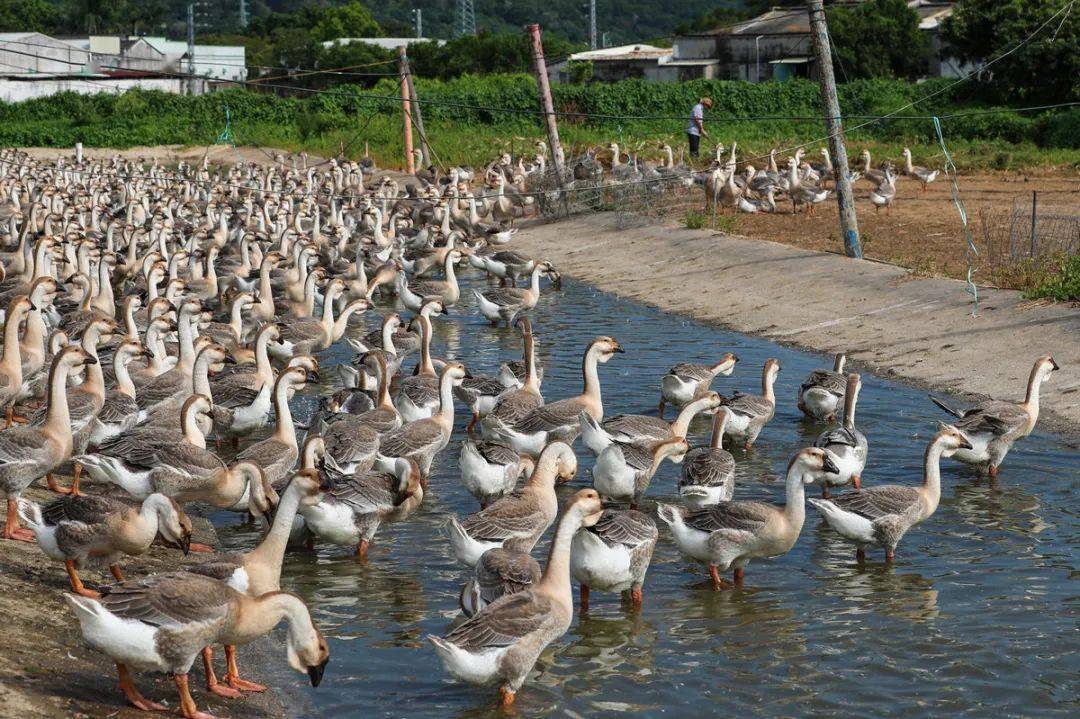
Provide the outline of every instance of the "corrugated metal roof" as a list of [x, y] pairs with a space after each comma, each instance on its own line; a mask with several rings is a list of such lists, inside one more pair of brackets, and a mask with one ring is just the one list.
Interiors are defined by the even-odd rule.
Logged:
[[639, 43], [630, 45], [619, 46], [588, 51], [572, 54], [569, 59], [576, 61], [602, 61], [659, 59], [670, 56], [673, 51], [669, 48], [664, 48]]

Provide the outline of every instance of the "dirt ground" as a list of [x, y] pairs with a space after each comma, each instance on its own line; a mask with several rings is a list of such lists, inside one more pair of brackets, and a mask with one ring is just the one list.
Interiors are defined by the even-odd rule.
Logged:
[[[0, 652], [0, 718], [49, 719], [60, 717], [139, 719], [150, 715], [127, 706], [117, 687], [115, 666], [108, 658], [90, 649], [81, 638], [78, 622], [62, 598], [69, 586], [63, 564], [48, 559], [35, 544], [5, 541], [0, 552], [0, 612], [4, 625], [4, 651]], [[201, 659], [192, 670], [192, 693], [200, 709], [222, 717], [277, 717], [286, 715], [274, 691], [230, 701], [208, 694], [201, 673]], [[202, 561], [207, 555], [192, 554], [186, 561], [179, 550], [156, 546], [146, 555], [121, 562], [126, 576], [141, 577], [156, 571], [175, 570], [184, 563]], [[272, 636], [240, 649], [240, 665], [256, 680], [267, 676], [264, 670], [272, 661], [284, 662], [284, 647]], [[173, 682], [165, 675], [138, 673], [134, 679], [145, 697], [176, 708], [179, 704]], [[207, 520], [193, 516], [196, 541], [213, 544], [216, 536]], [[88, 587], [95, 589], [112, 582], [108, 571], [88, 570], [80, 573]], [[24, 496], [42, 503], [56, 497], [48, 490], [34, 488]], [[217, 655], [219, 675], [225, 665], [221, 651]]]
[[[922, 275], [961, 278], [966, 275], [965, 242], [960, 216], [952, 201], [951, 184], [940, 176], [923, 194], [917, 182], [904, 178], [899, 179], [897, 195], [889, 214], [876, 210], [869, 200], [870, 185], [863, 180], [855, 184], [856, 208], [865, 257], [906, 266]], [[1052, 226], [1054, 217], [1071, 217], [1074, 248], [1080, 244], [1075, 235], [1080, 217], [1080, 178], [1056, 176], [1044, 177], [1000, 173], [992, 175], [961, 175], [959, 179], [960, 196], [966, 206], [973, 237], [982, 257], [977, 262], [976, 282], [1014, 288], [1023, 278], [1016, 267], [1002, 264], [1000, 255], [1005, 248], [1000, 240], [1010, 232], [999, 224], [1016, 204], [1018, 215], [1027, 217], [1016, 224], [1021, 241], [1018, 250], [1027, 250], [1032, 192], [1038, 192], [1037, 211], [1042, 232], [1054, 231], [1059, 238], [1065, 226]], [[843, 252], [835, 201], [832, 196], [816, 207], [813, 215], [802, 213], [793, 217], [790, 203], [778, 203], [777, 214], [729, 214], [710, 226], [743, 236], [770, 240], [806, 249], [833, 252]], [[988, 247], [983, 222], [984, 214], [991, 226], [985, 228], [998, 240], [993, 247]]]

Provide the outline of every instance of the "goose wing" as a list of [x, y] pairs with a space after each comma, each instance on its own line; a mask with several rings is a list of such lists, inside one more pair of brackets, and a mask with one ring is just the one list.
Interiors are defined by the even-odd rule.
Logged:
[[520, 457], [512, 448], [502, 443], [489, 441], [482, 441], [473, 444], [482, 457], [490, 464], [498, 466], [509, 466], [519, 461]]
[[37, 429], [30, 427], [13, 427], [0, 433], [0, 464], [9, 465], [34, 463], [36, 457], [42, 448], [42, 439]]
[[104, 423], [114, 424], [122, 422], [138, 414], [139, 408], [135, 399], [126, 394], [115, 392], [107, 396], [97, 416], [98, 420]]
[[689, 526], [700, 531], [712, 533], [712, 532], [723, 531], [739, 534], [756, 534], [765, 526], [775, 509], [767, 504], [751, 501], [739, 501], [722, 503], [705, 509], [688, 513], [684, 518], [684, 522]]
[[1029, 415], [1019, 406], [1010, 402], [998, 401], [991, 401], [970, 409], [964, 412], [963, 418], [953, 423], [955, 427], [966, 433], [981, 434], [992, 434], [998, 436], [1003, 436], [1019, 432], [1029, 421]]
[[515, 425], [515, 429], [524, 433], [532, 433], [552, 430], [571, 425], [576, 424], [582, 408], [576, 399], [571, 398], [540, 406], [532, 410], [518, 421]]
[[920, 498], [918, 490], [913, 487], [894, 485], [882, 485], [865, 489], [848, 491], [835, 496], [830, 501], [839, 508], [866, 518], [872, 521], [906, 513], [919, 504]]
[[645, 439], [664, 439], [671, 433], [670, 425], [662, 419], [643, 415], [625, 414], [618, 414], [602, 422], [602, 427], [616, 441], [627, 442]]
[[244, 566], [244, 555], [239, 553], [228, 553], [217, 555], [207, 561], [186, 567], [185, 571], [225, 582], [229, 580], [237, 569]]
[[317, 340], [324, 337], [325, 329], [320, 321], [312, 318], [307, 318], [286, 323], [278, 323], [281, 333], [282, 340], [289, 341], [294, 343]]
[[447, 634], [445, 640], [465, 650], [474, 651], [510, 646], [539, 629], [549, 620], [553, 610], [551, 599], [526, 591], [501, 597]]
[[674, 375], [687, 380], [694, 380], [698, 381], [711, 380], [713, 376], [710, 368], [704, 364], [692, 363], [678, 363], [671, 368], [668, 374]]
[[237, 593], [219, 580], [185, 571], [152, 575], [143, 578], [126, 581], [111, 588], [99, 602], [111, 613], [123, 619], [132, 619], [154, 626], [175, 628], [194, 623], [214, 623], [226, 620]]
[[360, 513], [367, 513], [381, 511], [389, 511], [401, 503], [398, 478], [394, 475], [377, 472], [366, 472], [358, 474], [336, 476], [337, 483], [329, 493], [332, 498]]
[[524, 301], [524, 290], [520, 288], [511, 288], [495, 288], [482, 291], [481, 295], [490, 302], [501, 307], [511, 307], [520, 304]]
[[687, 453], [684, 463], [682, 479], [679, 486], [705, 486], [710, 487], [722, 485], [734, 471], [735, 461], [732, 455], [723, 449], [715, 448], [697, 448]]
[[736, 391], [731, 398], [721, 398], [721, 404], [728, 407], [737, 414], [750, 417], [768, 416], [773, 410], [773, 406], [768, 403], [762, 396], [745, 394]]
[[818, 387], [826, 390], [831, 393], [842, 397], [846, 391], [846, 379], [843, 374], [831, 371], [818, 369], [811, 372], [801, 386], [800, 391], [800, 395], [812, 387]]
[[378, 433], [364, 423], [355, 421], [351, 415], [331, 424], [323, 436], [327, 453], [338, 463], [359, 462], [374, 458], [380, 443]]
[[859, 437], [856, 430], [852, 430], [842, 426], [825, 431], [815, 440], [814, 446], [820, 448], [825, 448], [829, 446], [841, 445], [853, 447], [859, 446]]
[[398, 391], [419, 407], [438, 398], [438, 378], [425, 376], [412, 376], [404, 378], [399, 384]]
[[79, 522], [90, 524], [99, 522], [112, 513], [129, 509], [132, 505], [119, 499], [108, 497], [92, 495], [70, 495], [55, 500], [42, 507], [41, 514], [47, 525], [55, 526], [63, 522]]
[[517, 491], [500, 499], [486, 508], [466, 518], [460, 525], [474, 539], [500, 542], [511, 538], [529, 536], [536, 530], [537, 507], [535, 500], [521, 491]]
[[623, 545], [632, 548], [657, 539], [658, 531], [655, 522], [648, 516], [636, 510], [605, 510], [597, 524], [587, 530], [601, 538], [608, 546]]
[[402, 427], [381, 438], [379, 453], [387, 457], [401, 457], [431, 447], [439, 445], [443, 439], [442, 430], [437, 423], [427, 420], [422, 420], [402, 426]]
[[445, 287], [441, 281], [435, 280], [413, 280], [408, 283], [408, 289], [416, 295], [422, 297], [439, 297], [443, 294]]
[[226, 383], [213, 383], [211, 390], [215, 409], [219, 407], [234, 409], [249, 406], [254, 403], [261, 391], [251, 385], [232, 382]]
[[526, 553], [498, 547], [483, 552], [476, 567], [475, 575], [483, 596], [500, 596], [519, 592], [539, 581], [542, 571], [537, 561]]

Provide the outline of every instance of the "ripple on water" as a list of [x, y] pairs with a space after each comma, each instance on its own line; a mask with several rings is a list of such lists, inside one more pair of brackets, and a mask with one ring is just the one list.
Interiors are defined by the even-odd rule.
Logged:
[[[645, 609], [638, 615], [623, 610], [617, 597], [595, 594], [589, 616], [577, 617], [566, 636], [545, 652], [517, 701], [520, 717], [768, 715], [985, 715], [988, 707], [1009, 715], [1064, 714], [1074, 707], [1080, 662], [1074, 650], [1075, 613], [1069, 611], [1077, 532], [1075, 491], [1080, 480], [1076, 447], [1053, 435], [1037, 434], [1013, 449], [996, 484], [946, 460], [939, 513], [904, 538], [894, 567], [885, 567], [877, 552], [865, 566], [856, 565], [853, 549], [825, 527], [811, 508], [798, 545], [785, 557], [750, 564], [744, 591], [713, 593], [702, 568], [681, 558], [664, 528], [645, 586]], [[466, 574], [450, 554], [441, 529], [449, 512], [464, 516], [477, 508], [457, 480], [457, 451], [466, 419], [459, 413], [455, 436], [436, 469], [423, 508], [407, 522], [382, 528], [367, 564], [358, 564], [343, 547], [287, 555], [282, 584], [306, 598], [331, 644], [332, 660], [320, 689], [307, 688], [279, 661], [276, 680], [289, 692], [303, 692], [322, 717], [496, 717], [492, 692], [451, 683], [423, 637], [444, 632], [457, 615], [457, 595]], [[732, 350], [742, 358], [733, 376], [716, 380], [714, 390], [758, 391], [761, 364], [768, 356], [781, 359], [777, 414], [749, 455], [737, 451], [736, 496], [779, 502], [784, 490], [780, 478], [793, 451], [811, 443], [822, 427], [803, 421], [793, 402], [798, 385], [810, 370], [830, 364], [830, 359], [673, 317], [569, 281], [561, 293], [546, 293], [533, 317], [549, 400], [580, 392], [580, 351], [597, 334], [615, 335], [627, 350], [599, 370], [608, 412], [653, 412], [658, 399], [658, 378], [676, 361], [705, 361]], [[942, 417], [920, 392], [864, 374], [858, 422], [872, 442], [865, 483], [918, 483], [925, 444]], [[449, 319], [436, 321], [435, 352], [463, 360], [472, 371], [491, 372], [521, 351], [516, 333], [492, 329], [474, 312], [469, 291]], [[652, 500], [672, 501], [680, 467], [665, 464], [653, 481], [644, 510], [652, 512]], [[241, 548], [255, 541], [248, 527], [234, 527], [222, 533], [227, 544]], [[322, 357], [327, 368], [352, 358], [343, 342]], [[585, 453], [576, 485], [559, 489], [564, 498], [588, 481], [591, 458]], [[306, 418], [315, 407], [314, 392], [295, 397], [297, 415]], [[692, 424], [692, 443], [708, 443], [709, 422]], [[235, 523], [234, 515], [220, 515], [218, 523]], [[466, 285], [481, 282], [470, 272]]]

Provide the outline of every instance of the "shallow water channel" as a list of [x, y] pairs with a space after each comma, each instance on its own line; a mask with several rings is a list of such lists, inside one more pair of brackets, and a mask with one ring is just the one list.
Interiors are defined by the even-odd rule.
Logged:
[[[811, 507], [799, 542], [787, 556], [749, 564], [744, 590], [712, 592], [702, 566], [681, 558], [664, 525], [645, 585], [644, 611], [632, 614], [615, 595], [593, 594], [590, 611], [546, 651], [518, 697], [517, 716], [669, 716], [842, 714], [852, 716], [909, 715], [1040, 715], [1075, 711], [1080, 664], [1075, 649], [1074, 579], [1080, 448], [1064, 439], [1038, 431], [1013, 449], [994, 485], [949, 459], [943, 462], [943, 493], [938, 513], [907, 535], [891, 568], [878, 551], [860, 568], [851, 549], [827, 528]], [[286, 556], [282, 586], [304, 596], [329, 640], [332, 657], [322, 686], [314, 690], [286, 668], [282, 645], [275, 640], [271, 659], [286, 705], [298, 716], [428, 717], [497, 716], [495, 692], [455, 683], [444, 673], [425, 635], [443, 633], [458, 614], [458, 593], [467, 573], [452, 557], [442, 526], [450, 512], [463, 516], [479, 508], [457, 479], [457, 457], [468, 411], [459, 405], [455, 436], [438, 461], [423, 507], [406, 522], [382, 527], [372, 547], [369, 564], [358, 563], [348, 548], [327, 546]], [[783, 501], [782, 474], [793, 452], [811, 444], [823, 427], [805, 423], [795, 406], [795, 391], [810, 370], [831, 365], [831, 359], [701, 325], [570, 282], [559, 292], [546, 292], [532, 316], [549, 402], [581, 391], [580, 355], [589, 339], [601, 333], [615, 336], [627, 350], [599, 370], [606, 412], [655, 412], [661, 374], [678, 361], [709, 361], [731, 350], [741, 358], [733, 376], [717, 378], [713, 390], [759, 392], [761, 363], [770, 356], [781, 360], [777, 413], [749, 454], [737, 449], [736, 497]], [[942, 415], [920, 391], [864, 374], [857, 421], [871, 442], [864, 483], [920, 483], [923, 451]], [[501, 362], [521, 355], [518, 333], [490, 327], [474, 310], [472, 293], [465, 290], [461, 305], [436, 322], [434, 354], [459, 358], [473, 371], [493, 373]], [[679, 467], [666, 462], [652, 482], [643, 510], [654, 514], [654, 500], [673, 501]], [[251, 546], [257, 538], [233, 518], [216, 517], [228, 546]], [[581, 468], [576, 482], [559, 490], [563, 499], [590, 481], [591, 455], [578, 444]], [[691, 444], [708, 443], [709, 420], [700, 418], [691, 428]], [[343, 343], [325, 354], [324, 365], [348, 361], [353, 352]], [[315, 393], [293, 400], [301, 417], [310, 415]], [[534, 553], [542, 562], [551, 531]], [[480, 286], [481, 278], [469, 272], [465, 286]], [[378, 326], [373, 310], [364, 317], [368, 329]]]

